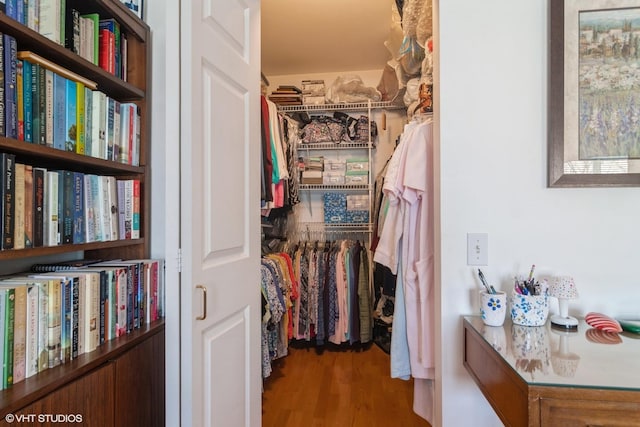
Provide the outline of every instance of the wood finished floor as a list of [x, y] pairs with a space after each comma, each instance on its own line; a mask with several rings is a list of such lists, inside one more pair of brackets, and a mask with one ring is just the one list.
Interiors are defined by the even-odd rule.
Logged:
[[290, 348], [289, 355], [273, 362], [273, 373], [264, 382], [262, 421], [263, 427], [397, 427], [429, 427], [429, 423], [416, 415], [412, 409], [413, 382], [389, 378], [389, 356], [374, 344], [363, 349], [332, 349], [319, 352], [314, 348]]

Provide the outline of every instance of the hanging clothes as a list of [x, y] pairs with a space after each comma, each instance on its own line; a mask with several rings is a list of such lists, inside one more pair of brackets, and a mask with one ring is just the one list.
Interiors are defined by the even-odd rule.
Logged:
[[428, 119], [421, 122], [413, 121], [406, 125], [400, 141], [389, 162], [383, 185], [387, 205], [380, 208], [380, 214], [385, 214], [382, 229], [374, 256], [375, 261], [388, 267], [392, 273], [398, 275], [396, 290], [394, 321], [391, 350], [392, 368], [398, 377], [406, 378], [408, 373], [416, 379], [415, 385], [421, 389], [414, 391], [414, 410], [425, 417], [431, 417], [433, 402], [416, 404], [416, 397], [433, 397], [433, 381], [435, 377], [434, 270], [433, 145], [432, 119]]

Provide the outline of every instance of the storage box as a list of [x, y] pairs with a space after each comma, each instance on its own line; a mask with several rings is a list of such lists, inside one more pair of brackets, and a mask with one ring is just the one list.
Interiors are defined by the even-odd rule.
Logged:
[[302, 97], [302, 101], [304, 105], [320, 105], [325, 104], [325, 96], [323, 95], [303, 95]]
[[325, 171], [323, 174], [322, 179], [322, 183], [325, 185], [341, 185], [345, 184], [345, 176], [343, 172], [329, 172]]
[[301, 184], [323, 184], [323, 175], [322, 171], [316, 170], [306, 170], [302, 172]]
[[325, 171], [336, 172], [340, 172], [344, 175], [346, 172], [346, 161], [344, 160], [328, 159], [324, 159], [324, 169]]
[[346, 210], [346, 223], [369, 223], [369, 210]]
[[346, 195], [341, 193], [325, 193], [323, 197], [324, 203], [324, 219], [325, 223], [342, 223], [346, 222]]
[[353, 158], [355, 159], [347, 159], [346, 162], [346, 171], [349, 172], [365, 171], [369, 171], [369, 164], [368, 159], [357, 159]]
[[345, 176], [345, 184], [354, 185], [364, 185], [368, 184], [368, 173], [366, 172], [364, 173], [353, 174], [347, 173]]
[[346, 206], [347, 211], [368, 211], [370, 206], [369, 205], [369, 195], [347, 195]]

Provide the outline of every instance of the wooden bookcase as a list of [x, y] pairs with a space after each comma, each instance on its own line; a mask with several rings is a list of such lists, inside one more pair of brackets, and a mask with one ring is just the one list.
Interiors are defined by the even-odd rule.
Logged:
[[[28, 143], [0, 136], [0, 151], [15, 154], [17, 162], [53, 169], [64, 169], [86, 173], [115, 176], [122, 179], [138, 179], [141, 183], [141, 198], [140, 239], [64, 245], [0, 251], [0, 262], [6, 266], [15, 261], [23, 262], [43, 256], [63, 258], [73, 253], [80, 253], [89, 259], [131, 259], [148, 258], [150, 253], [150, 181], [149, 162], [151, 121], [150, 116], [150, 28], [117, 0], [66, 0], [66, 6], [76, 8], [81, 14], [97, 12], [102, 19], [115, 18], [128, 39], [127, 70], [127, 81], [118, 78], [36, 32], [0, 13], [0, 31], [16, 38], [18, 50], [28, 50], [97, 83], [98, 89], [120, 102], [135, 102], [140, 108], [141, 124], [140, 166], [132, 166]], [[81, 414], [85, 425], [121, 426], [126, 425], [164, 425], [164, 351], [165, 346], [164, 321], [160, 320], [119, 338], [106, 342], [95, 351], [82, 355], [68, 363], [44, 371], [0, 392], [0, 421], [8, 414]]]

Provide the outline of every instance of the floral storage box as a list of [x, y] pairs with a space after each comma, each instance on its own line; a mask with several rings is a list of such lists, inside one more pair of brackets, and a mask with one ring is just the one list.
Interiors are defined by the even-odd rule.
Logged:
[[324, 223], [342, 223], [346, 222], [346, 195], [342, 193], [326, 193], [323, 195], [324, 215]]

